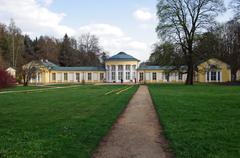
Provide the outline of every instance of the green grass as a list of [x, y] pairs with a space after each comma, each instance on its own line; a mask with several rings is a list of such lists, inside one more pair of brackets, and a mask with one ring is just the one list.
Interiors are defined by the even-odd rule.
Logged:
[[164, 134], [169, 141], [170, 147], [177, 158], [236, 158], [240, 157], [240, 87], [236, 86], [235, 87], [227, 86], [205, 85], [186, 86], [184, 85], [148, 85], [155, 105], [160, 118], [161, 123], [164, 129]]
[[17, 91], [28, 90], [39, 89], [46, 88], [48, 87], [40, 86], [26, 86], [18, 85], [20, 86], [12, 87], [8, 88], [0, 89], [0, 92], [5, 91]]
[[82, 157], [80, 158], [90, 157], [92, 153], [97, 146], [102, 137], [106, 134], [118, 116], [122, 111], [137, 88], [136, 86], [125, 92], [118, 95], [114, 94], [108, 95], [103, 95], [107, 92], [114, 89], [128, 87], [126, 86], [80, 86], [75, 88], [55, 89], [39, 92], [23, 93], [0, 94], [0, 157], [14, 158], [19, 157], [29, 158], [52, 157]]
[[55, 87], [62, 87], [71, 86], [84, 85], [80, 83], [68, 83], [64, 84], [50, 84], [46, 86]]

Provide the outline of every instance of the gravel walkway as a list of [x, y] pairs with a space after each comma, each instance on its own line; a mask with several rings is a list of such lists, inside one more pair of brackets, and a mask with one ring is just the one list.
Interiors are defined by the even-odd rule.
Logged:
[[138, 90], [129, 103], [123, 114], [122, 114], [118, 120], [114, 125], [107, 136], [103, 139], [97, 151], [93, 154], [93, 158], [165, 158], [172, 157], [170, 153], [165, 150], [167, 146], [166, 142], [164, 138], [161, 134], [161, 126], [160, 128], [158, 117], [154, 108], [147, 86], [140, 86]]

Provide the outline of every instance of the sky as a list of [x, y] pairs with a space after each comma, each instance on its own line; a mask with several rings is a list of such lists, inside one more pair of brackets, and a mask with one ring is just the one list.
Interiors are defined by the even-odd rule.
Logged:
[[[70, 36], [77, 38], [84, 33], [90, 33], [95, 35], [99, 38], [102, 49], [113, 55], [121, 51], [128, 53], [141, 60], [142, 61], [146, 61], [151, 53], [153, 44], [159, 41], [155, 29], [157, 25], [156, 8], [157, 0], [0, 0], [0, 22], [8, 25], [11, 18], [15, 21], [16, 25], [21, 28], [22, 32], [29, 35], [33, 38], [43, 35], [53, 36], [61, 39], [66, 32]], [[231, 11], [228, 11], [220, 15], [217, 19], [217, 21], [222, 22], [229, 20], [233, 15]], [[230, 0], [225, 0], [226, 6], [227, 6]]]

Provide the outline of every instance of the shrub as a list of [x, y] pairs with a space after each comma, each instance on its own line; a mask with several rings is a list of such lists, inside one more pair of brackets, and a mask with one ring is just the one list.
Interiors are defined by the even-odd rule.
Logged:
[[10, 75], [7, 71], [0, 69], [0, 89], [2, 88], [6, 88], [16, 86], [16, 81], [13, 76]]

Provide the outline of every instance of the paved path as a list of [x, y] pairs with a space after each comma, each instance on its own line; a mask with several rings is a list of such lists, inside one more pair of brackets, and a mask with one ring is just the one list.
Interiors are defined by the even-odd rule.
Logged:
[[164, 151], [164, 147], [166, 147], [166, 142], [161, 135], [161, 130], [156, 112], [153, 105], [147, 86], [140, 86], [138, 90], [129, 103], [124, 113], [122, 114], [109, 133], [101, 142], [98, 150], [93, 154], [93, 158], [163, 158], [170, 157], [170, 154]]

